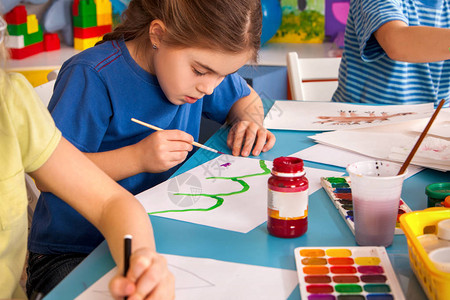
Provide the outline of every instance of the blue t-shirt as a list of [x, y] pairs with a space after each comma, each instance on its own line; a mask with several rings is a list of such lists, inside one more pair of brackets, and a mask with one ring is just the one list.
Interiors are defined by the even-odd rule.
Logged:
[[385, 0], [351, 0], [345, 35], [345, 45], [339, 73], [339, 84], [332, 101], [341, 102], [353, 102], [387, 104], [408, 104], [433, 102], [436, 106], [441, 99], [446, 99], [446, 106], [448, 106], [450, 93], [450, 60], [431, 63], [411, 63], [396, 61], [389, 58], [374, 37], [373, 33], [381, 26], [389, 21], [400, 20], [410, 26], [427, 26], [445, 28], [450, 28], [450, 9], [448, 0], [423, 0], [419, 1]]
[[[251, 93], [244, 79], [236, 74], [228, 75], [211, 95], [204, 97], [193, 104], [175, 105], [168, 101], [159, 85], [157, 78], [144, 70], [131, 57], [123, 40], [107, 42], [81, 52], [64, 63], [59, 73], [55, 86], [54, 93], [48, 107], [57, 125], [64, 137], [82, 151], [91, 153], [108, 151], [134, 144], [146, 137], [154, 131], [131, 121], [132, 117], [147, 122], [164, 129], [177, 129], [190, 133], [197, 141], [202, 114], [223, 124], [231, 107], [237, 100]], [[103, 239], [103, 235], [82, 216], [59, 198], [50, 193], [42, 193], [35, 211], [29, 239], [29, 249], [35, 253], [52, 254], [70, 252], [90, 253]], [[143, 173], [118, 181], [121, 185], [132, 193], [137, 194], [168, 179], [176, 171], [175, 167], [165, 172], [156, 174]]]

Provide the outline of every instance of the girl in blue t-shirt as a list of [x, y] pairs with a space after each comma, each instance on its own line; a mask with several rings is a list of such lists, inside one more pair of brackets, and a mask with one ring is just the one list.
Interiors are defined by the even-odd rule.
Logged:
[[[192, 149], [191, 143], [198, 138], [201, 115], [222, 123], [227, 122], [231, 128], [225, 141], [234, 155], [257, 155], [272, 148], [275, 142], [275, 136], [263, 127], [263, 107], [258, 94], [235, 72], [248, 61], [256, 61], [259, 48], [262, 23], [261, 5], [259, 0], [132, 0], [123, 16], [123, 22], [116, 27], [113, 32], [105, 35], [101, 43], [76, 55], [64, 63], [56, 81], [53, 96], [48, 107], [61, 133], [108, 174], [134, 195], [167, 180]], [[103, 236], [88, 222], [53, 194], [42, 193], [36, 208], [29, 240], [30, 255], [28, 273], [28, 290], [48, 291], [103, 240]], [[156, 132], [133, 122], [132, 117], [164, 129]]]
[[414, 1], [390, 0], [351, 0], [345, 35], [345, 44], [339, 74], [339, 85], [333, 97], [333, 101], [342, 102], [356, 102], [382, 104], [399, 104], [434, 103], [436, 107], [442, 98], [446, 100], [445, 106], [449, 106], [450, 90], [450, 0], [418, 0]]
[[[6, 71], [2, 68], [9, 58], [9, 54], [4, 42], [7, 28], [6, 20], [0, 15], [0, 85], [0, 277], [0, 299], [28, 299], [24, 292], [20, 281], [25, 263], [28, 227], [28, 212], [31, 207], [27, 197], [28, 183], [24, 174], [29, 174], [39, 189], [50, 191], [56, 194], [89, 220], [104, 234], [118, 268], [115, 276], [110, 281], [109, 288], [111, 295], [117, 298], [143, 296], [173, 299], [175, 291], [173, 275], [169, 272], [165, 258], [156, 252], [151, 223], [141, 204], [128, 192], [117, 184], [64, 138], [56, 127], [48, 111], [41, 101], [31, 85], [23, 75]], [[123, 238], [126, 233], [134, 236], [133, 245], [127, 277], [123, 276], [124, 268]], [[38, 298], [37, 294], [30, 299]], [[44, 272], [43, 277], [49, 279]]]

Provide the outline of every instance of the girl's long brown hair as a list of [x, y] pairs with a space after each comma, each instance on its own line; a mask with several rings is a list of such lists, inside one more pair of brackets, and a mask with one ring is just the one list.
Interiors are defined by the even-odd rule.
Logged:
[[262, 14], [260, 0], [132, 0], [122, 16], [122, 21], [112, 32], [105, 35], [102, 41], [115, 40], [123, 38], [127, 41], [140, 39], [140, 48], [145, 47], [147, 50], [150, 45], [149, 26], [152, 21], [158, 19], [164, 22], [167, 30], [163, 38], [163, 42], [176, 47], [196, 47], [236, 53], [248, 50], [253, 50], [253, 62], [257, 61], [257, 54], [260, 47], [260, 38], [262, 26]]

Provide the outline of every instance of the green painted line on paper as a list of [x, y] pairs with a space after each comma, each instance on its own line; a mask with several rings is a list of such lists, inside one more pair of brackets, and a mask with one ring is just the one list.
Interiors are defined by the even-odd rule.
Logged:
[[241, 184], [242, 188], [241, 190], [228, 193], [210, 194], [200, 194], [178, 193], [173, 194], [178, 195], [196, 197], [206, 197], [211, 198], [217, 200], [215, 204], [208, 208], [196, 208], [190, 209], [170, 210], [151, 212], [147, 214], [152, 215], [165, 213], [174, 212], [180, 212], [203, 211], [209, 211], [219, 207], [223, 204], [224, 200], [222, 197], [230, 196], [240, 194], [249, 191], [250, 187], [247, 182], [246, 182], [240, 178], [245, 178], [264, 175], [270, 174], [270, 170], [266, 165], [264, 159], [259, 161], [260, 168], [264, 171], [260, 173], [231, 177], [209, 177], [205, 179], [217, 179], [230, 180]]

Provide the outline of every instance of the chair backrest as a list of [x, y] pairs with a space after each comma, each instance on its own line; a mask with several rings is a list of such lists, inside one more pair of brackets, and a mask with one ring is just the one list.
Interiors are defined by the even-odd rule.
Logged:
[[331, 101], [332, 96], [338, 85], [338, 75], [341, 58], [337, 57], [321, 58], [298, 58], [297, 52], [289, 52], [287, 55], [287, 68], [291, 94], [293, 100], [314, 101]]

